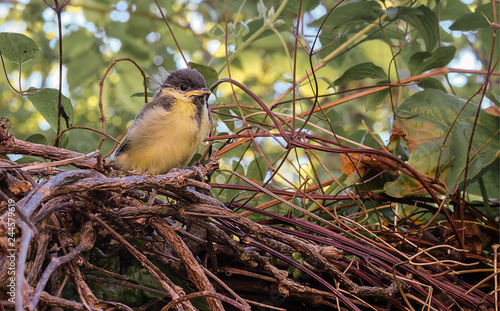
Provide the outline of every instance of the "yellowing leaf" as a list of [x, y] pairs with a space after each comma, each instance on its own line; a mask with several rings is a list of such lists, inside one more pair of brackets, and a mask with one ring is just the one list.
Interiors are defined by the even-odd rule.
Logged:
[[496, 106], [497, 105], [493, 105], [485, 109], [484, 110], [484, 111], [494, 116], [500, 117], [500, 107]]
[[[466, 105], [466, 100], [447, 94], [435, 89], [428, 89], [410, 96], [398, 109], [394, 124], [395, 132], [407, 141], [410, 155], [407, 163], [420, 172], [431, 177], [439, 176], [441, 182], [447, 185], [449, 192], [463, 182], [464, 170], [467, 166], [469, 183], [473, 182], [486, 171], [491, 164], [498, 160], [499, 153], [498, 130], [498, 118], [489, 114], [481, 112], [476, 125], [471, 153], [466, 164], [471, 133], [478, 107], [475, 103], [470, 102]], [[395, 182], [386, 183], [384, 189], [389, 195], [397, 197], [412, 195], [425, 194], [422, 185], [407, 175], [403, 174]], [[450, 135], [445, 141], [446, 135]]]

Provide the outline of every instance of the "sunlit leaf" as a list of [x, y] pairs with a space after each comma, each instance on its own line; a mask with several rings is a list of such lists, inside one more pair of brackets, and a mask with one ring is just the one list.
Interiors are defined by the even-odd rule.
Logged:
[[[371, 22], [378, 18], [381, 11], [381, 8], [379, 3], [375, 1], [358, 1], [360, 2], [345, 3], [335, 8], [333, 12], [325, 22], [325, 27], [337, 27], [351, 22], [362, 21]], [[319, 26], [323, 23], [324, 17], [314, 21], [309, 25], [314, 26]]]
[[[427, 193], [423, 187], [416, 179], [412, 178], [407, 175], [402, 175], [396, 180], [392, 182], [387, 182], [384, 186], [384, 191], [390, 196], [399, 198], [409, 196], [423, 195]], [[428, 158], [429, 154], [423, 149], [427, 146], [423, 145], [421, 146], [424, 148], [416, 150], [410, 157], [410, 161], [412, 156], [417, 159], [412, 162], [412, 165], [419, 165], [424, 166], [427, 164], [437, 164], [437, 156], [432, 156], [432, 161]]]
[[39, 48], [35, 41], [23, 34], [15, 33], [0, 33], [0, 48], [3, 56], [7, 59], [16, 63], [21, 64], [37, 57], [39, 53]]
[[[30, 92], [35, 94], [28, 95], [28, 98], [36, 109], [41, 114], [54, 130], [57, 130], [58, 118], [58, 103], [59, 91], [55, 89], [46, 88], [36, 92], [32, 89], [30, 89]], [[70, 99], [63, 95], [62, 95], [61, 99], [61, 103], [66, 114], [69, 118], [69, 124], [71, 125], [73, 122], [73, 107], [71, 103]], [[65, 128], [66, 124], [64, 118], [61, 117], [61, 128]]]

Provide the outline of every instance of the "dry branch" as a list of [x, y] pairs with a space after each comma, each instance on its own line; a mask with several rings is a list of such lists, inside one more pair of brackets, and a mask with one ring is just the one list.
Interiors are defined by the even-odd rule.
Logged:
[[[65, 149], [28, 142], [17, 139], [11, 134], [8, 132], [9, 126], [4, 122], [0, 120], [0, 154], [5, 155], [10, 154], [29, 155], [57, 161], [60, 160], [64, 160], [65, 162], [59, 165], [73, 165], [79, 168], [95, 168], [97, 164], [96, 159], [90, 158], [83, 154]], [[25, 166], [24, 164], [19, 167]], [[9, 168], [13, 168], [11, 165]]]
[[[210, 193], [211, 186], [203, 180], [219, 167], [216, 153], [203, 165], [158, 176], [125, 175], [102, 166], [101, 160], [58, 148], [28, 143], [15, 139], [2, 122], [1, 154], [19, 153], [62, 162], [50, 162], [50, 169], [40, 170], [31, 175], [13, 162], [4, 161], [0, 185], [0, 194], [8, 200], [0, 205], [0, 244], [4, 258], [8, 258], [9, 250], [16, 249], [16, 308], [58, 307], [77, 310], [107, 308], [131, 310], [130, 306], [104, 295], [99, 289], [104, 283], [116, 290], [127, 289], [156, 296], [142, 299], [140, 309], [196, 310], [194, 298], [203, 297], [203, 307], [213, 310], [249, 310], [245, 304], [290, 309], [302, 304], [324, 310], [338, 307], [353, 310], [370, 310], [388, 305], [401, 310], [408, 303], [431, 298], [433, 308], [444, 310], [459, 304], [477, 308], [491, 308], [494, 304], [492, 296], [449, 274], [443, 267], [444, 259], [453, 258], [452, 254], [438, 254], [443, 261], [433, 259], [436, 253], [407, 253], [378, 238], [371, 240], [330, 222], [327, 228], [303, 219], [278, 215], [234, 202], [222, 203]], [[235, 212], [233, 208], [263, 214], [272, 221], [257, 223]], [[0, 270], [1, 285], [9, 282], [9, 260], [4, 260]], [[289, 192], [265, 190], [287, 203], [292, 197]], [[149, 281], [137, 279], [131, 271], [142, 267]], [[61, 291], [68, 291], [68, 283], [72, 289], [75, 302], [61, 296]], [[66, 171], [57, 169], [57, 164], [70, 165], [78, 169]], [[13, 307], [6, 297], [2, 297], [4, 309]], [[486, 262], [486, 258], [470, 256], [469, 261]], [[145, 194], [153, 189], [162, 196], [155, 197]], [[299, 277], [291, 275], [291, 268], [302, 271]], [[113, 269], [111, 262], [117, 262], [121, 269]], [[15, 245], [9, 245], [9, 236], [15, 240]], [[273, 295], [280, 299], [268, 302]], [[15, 205], [15, 218], [10, 208]], [[15, 220], [15, 229], [11, 224], [10, 218]]]

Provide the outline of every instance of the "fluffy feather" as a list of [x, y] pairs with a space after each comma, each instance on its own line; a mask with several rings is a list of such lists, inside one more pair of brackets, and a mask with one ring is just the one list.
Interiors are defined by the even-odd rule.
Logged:
[[181, 168], [187, 166], [192, 157], [204, 139], [209, 133], [209, 126], [208, 113], [205, 96], [210, 93], [207, 89], [202, 75], [191, 69], [184, 69], [172, 72], [165, 81], [151, 102], [145, 104], [132, 123], [126, 137], [115, 155], [115, 162], [114, 166], [122, 170], [131, 170], [139, 173], [158, 174], [164, 174], [174, 167]]

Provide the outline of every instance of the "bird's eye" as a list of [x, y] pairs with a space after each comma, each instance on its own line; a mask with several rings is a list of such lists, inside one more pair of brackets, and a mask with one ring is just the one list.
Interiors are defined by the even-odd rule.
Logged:
[[183, 84], [181, 85], [180, 86], [181, 91], [186, 91], [188, 89], [186, 85]]

